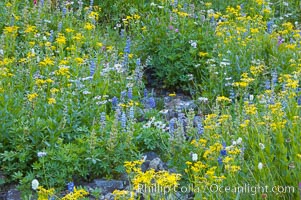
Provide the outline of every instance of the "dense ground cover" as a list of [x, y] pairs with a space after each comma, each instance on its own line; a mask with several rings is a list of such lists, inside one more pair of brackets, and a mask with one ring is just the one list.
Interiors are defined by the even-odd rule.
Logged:
[[[96, 178], [118, 179], [127, 172], [131, 186], [128, 191], [115, 191], [116, 199], [133, 199], [141, 185], [152, 187], [175, 188], [166, 193], [162, 191], [145, 194], [145, 199], [176, 199], [175, 194], [186, 186], [196, 199], [300, 199], [301, 165], [301, 92], [300, 87], [301, 65], [301, 32], [299, 28], [300, 1], [267, 1], [261, 0], [239, 1], [166, 1], [73, 1], [32, 1], [6, 0], [0, 2], [0, 69], [0, 158], [1, 186], [16, 182], [25, 199], [58, 199], [67, 182], [90, 181]], [[173, 172], [152, 170], [144, 171], [140, 169], [142, 154], [149, 151], [156, 151]], [[170, 102], [177, 99], [178, 91], [191, 96], [196, 106], [190, 109], [179, 106], [171, 107]], [[79, 189], [68, 194], [64, 199], [83, 199], [87, 192]], [[169, 91], [166, 98], [159, 98], [151, 88]], [[36, 188], [38, 179], [40, 187]]]

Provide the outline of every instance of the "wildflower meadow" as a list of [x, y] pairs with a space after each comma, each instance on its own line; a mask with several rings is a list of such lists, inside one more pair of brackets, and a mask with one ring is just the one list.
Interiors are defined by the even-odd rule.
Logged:
[[[216, 199], [233, 200], [251, 199], [292, 200], [301, 200], [301, 1], [294, 0], [93, 0], [0, 0], [0, 199], [49, 200], [111, 199], [120, 200], [212, 200]], [[18, 198], [8, 198], [12, 187], [18, 192]]]

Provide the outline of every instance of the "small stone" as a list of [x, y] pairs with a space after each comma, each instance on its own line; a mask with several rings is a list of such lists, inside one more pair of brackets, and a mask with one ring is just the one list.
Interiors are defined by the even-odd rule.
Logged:
[[145, 160], [148, 161], [150, 161], [156, 158], [160, 158], [159, 157], [155, 152], [148, 152], [143, 155], [146, 156]]
[[7, 193], [6, 200], [17, 200], [21, 199], [21, 195], [19, 191], [16, 189], [10, 189]]
[[112, 193], [108, 193], [104, 196], [104, 200], [114, 200], [115, 198], [115, 197]]
[[156, 158], [152, 160], [149, 165], [149, 168], [156, 170], [158, 170], [160, 163], [162, 162], [160, 158]]
[[97, 179], [95, 180], [94, 181], [95, 185], [100, 188], [103, 194], [110, 192], [113, 192], [115, 190], [120, 190], [124, 189], [125, 185], [124, 186], [124, 181], [114, 180], [101, 180]]

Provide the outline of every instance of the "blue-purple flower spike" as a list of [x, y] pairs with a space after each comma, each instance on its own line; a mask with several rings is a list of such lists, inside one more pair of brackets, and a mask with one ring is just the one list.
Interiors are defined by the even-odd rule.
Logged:
[[115, 95], [112, 99], [112, 105], [113, 109], [117, 109], [116, 108], [118, 104], [118, 99]]
[[73, 182], [69, 182], [67, 185], [67, 188], [69, 193], [74, 192], [74, 186], [75, 186]]
[[129, 118], [133, 120], [134, 118], [134, 108], [133, 105], [130, 109], [129, 114]]
[[171, 119], [169, 123], [169, 133], [172, 134], [174, 133], [175, 127], [175, 119]]
[[127, 120], [126, 114], [127, 113], [123, 112], [121, 118], [121, 126], [124, 130], [126, 128], [126, 124]]
[[131, 41], [129, 37], [128, 37], [126, 41], [126, 45], [124, 51], [125, 53], [129, 54], [130, 52]]
[[96, 65], [94, 60], [91, 60], [90, 65], [90, 77], [93, 77], [94, 73], [95, 73]]
[[270, 35], [272, 33], [273, 29], [273, 23], [274, 25], [273, 21], [268, 21], [267, 24], [267, 31]]
[[149, 108], [155, 108], [156, 107], [156, 103], [154, 97], [150, 97], [148, 100], [148, 104]]
[[133, 97], [133, 95], [132, 88], [129, 88], [128, 91], [128, 99], [130, 99], [130, 101]]

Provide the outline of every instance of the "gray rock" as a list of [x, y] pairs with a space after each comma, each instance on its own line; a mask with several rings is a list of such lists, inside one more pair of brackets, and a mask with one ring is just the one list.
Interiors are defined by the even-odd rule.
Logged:
[[187, 110], [196, 108], [196, 106], [193, 100], [183, 100], [179, 98], [176, 98], [172, 100], [171, 101], [166, 103], [165, 105], [166, 109], [171, 110]]
[[149, 168], [152, 169], [156, 170], [154, 171], [159, 171], [164, 169], [163, 164], [163, 163], [160, 158], [156, 158], [152, 160], [151, 160], [149, 164]]
[[114, 196], [112, 193], [109, 193], [104, 196], [104, 200], [114, 200], [115, 197]]
[[143, 155], [147, 158], [145, 158], [146, 161], [150, 161], [156, 158], [160, 158], [159, 157], [155, 152], [148, 152]]
[[113, 192], [115, 190], [121, 190], [125, 188], [125, 183], [124, 181], [116, 180], [101, 180], [97, 179], [95, 180], [94, 181], [95, 185], [100, 188], [103, 194], [110, 193], [108, 192]]
[[144, 154], [145, 160], [144, 158], [145, 162], [142, 164], [141, 168], [142, 172], [144, 172], [150, 169], [154, 169], [155, 171], [166, 170], [167, 170], [167, 166], [159, 157], [155, 152], [148, 152]]
[[18, 190], [13, 188], [13, 189], [8, 190], [6, 198], [6, 200], [19, 200], [21, 199], [21, 195], [19, 191]]
[[0, 200], [6, 200], [6, 193], [4, 192], [0, 192]]

